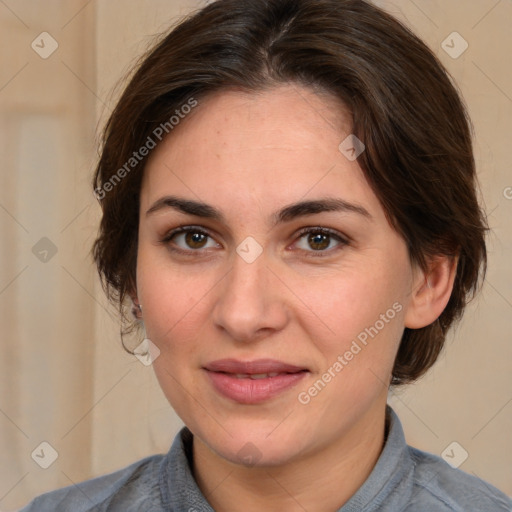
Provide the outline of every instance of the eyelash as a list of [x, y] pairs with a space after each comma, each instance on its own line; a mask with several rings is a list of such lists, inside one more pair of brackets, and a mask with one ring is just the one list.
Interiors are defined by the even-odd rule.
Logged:
[[[349, 240], [345, 237], [342, 236], [337, 232], [331, 229], [322, 227], [308, 227], [300, 230], [296, 237], [300, 239], [304, 236], [312, 233], [317, 234], [322, 234], [330, 236], [340, 243], [337, 247], [329, 249], [316, 251], [312, 250], [311, 251], [300, 249], [299, 250], [309, 254], [308, 257], [325, 257], [326, 255], [330, 256], [332, 252], [340, 249], [349, 244]], [[202, 249], [193, 250], [193, 249], [186, 250], [172, 246], [170, 242], [177, 235], [190, 232], [207, 236], [207, 237], [212, 238], [210, 234], [201, 228], [194, 226], [181, 226], [166, 234], [160, 243], [167, 245], [169, 250], [180, 254], [193, 256], [202, 251]]]

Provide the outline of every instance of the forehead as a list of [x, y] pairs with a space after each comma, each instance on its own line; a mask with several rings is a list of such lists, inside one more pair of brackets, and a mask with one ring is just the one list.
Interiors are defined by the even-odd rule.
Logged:
[[[180, 139], [181, 145], [190, 142], [190, 130], [185, 130], [186, 126], [193, 125], [194, 146], [200, 137], [205, 137], [201, 142], [213, 144], [223, 138], [224, 143], [229, 136], [231, 148], [254, 143], [256, 135], [271, 134], [280, 133], [280, 140], [266, 138], [260, 142], [282, 143], [288, 140], [294, 146], [299, 143], [311, 141], [311, 134], [316, 133], [319, 129], [323, 132], [327, 130], [338, 138], [341, 133], [350, 133], [351, 117], [349, 110], [340, 100], [331, 94], [321, 90], [314, 91], [309, 88], [293, 84], [286, 84], [255, 92], [249, 92], [230, 88], [214, 92], [198, 100], [198, 104], [159, 146], [171, 145], [173, 140]], [[300, 131], [295, 129], [300, 125]]]
[[244, 204], [263, 208], [266, 203], [291, 202], [317, 195], [333, 195], [367, 202], [368, 210], [377, 207], [376, 200], [357, 162], [348, 160], [339, 149], [340, 144], [351, 132], [351, 116], [341, 101], [329, 95], [294, 85], [288, 85], [256, 93], [250, 93], [231, 90], [217, 92], [198, 102], [198, 106], [160, 143], [150, 156], [145, 171], [141, 201], [146, 204], [164, 193], [178, 193], [213, 204], [243, 208]]

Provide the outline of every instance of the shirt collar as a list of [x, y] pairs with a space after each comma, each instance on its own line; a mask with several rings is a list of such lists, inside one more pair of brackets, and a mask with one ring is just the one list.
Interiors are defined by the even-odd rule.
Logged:
[[[388, 506], [392, 505], [389, 500], [400, 500], [389, 510], [399, 510], [401, 505], [407, 500], [409, 492], [393, 493], [397, 486], [403, 485], [413, 471], [413, 462], [410, 458], [402, 426], [398, 417], [389, 405], [386, 405], [386, 416], [389, 427], [385, 444], [377, 462], [369, 476], [363, 484], [351, 498], [338, 512], [354, 512], [378, 510], [380, 505], [384, 503]], [[197, 485], [192, 473], [192, 445], [193, 435], [188, 428], [184, 427], [177, 435], [168, 453], [163, 462], [160, 473], [160, 488], [165, 509], [171, 511], [178, 511], [192, 509], [198, 512], [214, 512]]]

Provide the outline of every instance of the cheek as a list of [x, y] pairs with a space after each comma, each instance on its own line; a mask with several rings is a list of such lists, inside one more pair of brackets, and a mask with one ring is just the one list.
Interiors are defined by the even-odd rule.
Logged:
[[149, 242], [144, 240], [140, 243], [137, 261], [137, 285], [139, 300], [143, 305], [144, 317], [148, 332], [148, 336], [153, 335], [155, 339], [161, 341], [166, 338], [175, 339], [182, 339], [174, 335], [175, 331], [181, 332], [186, 326], [197, 322], [198, 315], [208, 299], [208, 292], [215, 284], [214, 277], [211, 272], [206, 272], [198, 266], [189, 266], [175, 264], [162, 248], [155, 249]]
[[[292, 285], [294, 292], [308, 308], [302, 318], [308, 318], [309, 329], [314, 329], [318, 336], [334, 348], [340, 349], [340, 344], [356, 338], [368, 328], [377, 324], [378, 330], [395, 334], [400, 332], [403, 319], [401, 313], [405, 287], [405, 282], [397, 271], [388, 266], [382, 266], [376, 261], [364, 268], [354, 266], [321, 278], [296, 280]], [[385, 330], [381, 323], [385, 322]]]
[[366, 266], [372, 272], [365, 272], [360, 268], [352, 267], [350, 272], [339, 273], [336, 279], [325, 280], [324, 286], [303, 286], [297, 293], [316, 315], [308, 314], [308, 336], [321, 356], [322, 363], [316, 378], [328, 383], [329, 391], [316, 399], [317, 408], [330, 408], [334, 402], [332, 414], [354, 402], [365, 403], [375, 395], [383, 392], [390, 378], [396, 353], [403, 332], [404, 312], [403, 299], [406, 282], [391, 266], [379, 266], [375, 260], [373, 265]]
[[212, 286], [206, 275], [197, 275], [179, 270], [168, 264], [160, 265], [151, 257], [151, 265], [142, 254], [138, 268], [138, 282], [140, 299], [143, 304], [143, 314], [147, 337], [159, 348], [160, 354], [153, 364], [155, 374], [165, 395], [179, 416], [190, 421], [187, 411], [192, 410], [197, 406], [189, 394], [183, 391], [194, 389], [195, 372], [191, 371], [194, 367], [199, 367], [200, 345], [208, 316], [204, 313], [207, 307], [208, 291]]

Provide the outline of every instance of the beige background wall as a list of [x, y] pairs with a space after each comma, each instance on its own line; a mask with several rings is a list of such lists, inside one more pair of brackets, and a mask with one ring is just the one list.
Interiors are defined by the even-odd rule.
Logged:
[[[94, 238], [99, 211], [88, 185], [96, 156], [95, 131], [98, 121], [113, 106], [112, 88], [131, 63], [150, 43], [152, 37], [191, 9], [205, 4], [199, 1], [144, 0], [133, 3], [119, 0], [11, 1], [0, 2], [0, 311], [2, 355], [0, 361], [0, 510], [14, 510], [39, 493], [120, 468], [146, 455], [166, 451], [181, 424], [163, 397], [151, 370], [121, 350], [115, 313], [103, 297], [88, 252]], [[490, 261], [488, 277], [479, 299], [471, 305], [461, 326], [452, 335], [442, 359], [422, 381], [389, 397], [402, 420], [409, 444], [439, 454], [455, 440], [470, 454], [460, 468], [484, 478], [512, 496], [512, 267], [510, 263], [512, 252], [512, 175], [509, 156], [512, 125], [512, 82], [511, 49], [512, 3], [507, 0], [382, 0], [378, 2], [413, 28], [440, 57], [455, 78], [466, 99], [475, 126], [477, 158], [483, 193], [493, 234], [489, 241]], [[441, 47], [441, 43], [455, 30], [470, 44], [463, 55], [454, 60]], [[30, 46], [34, 39], [41, 54], [52, 48], [44, 30], [58, 42], [57, 50], [44, 60]], [[59, 454], [49, 469], [42, 469], [30, 456], [44, 464], [52, 453], [42, 442], [47, 441]]]

